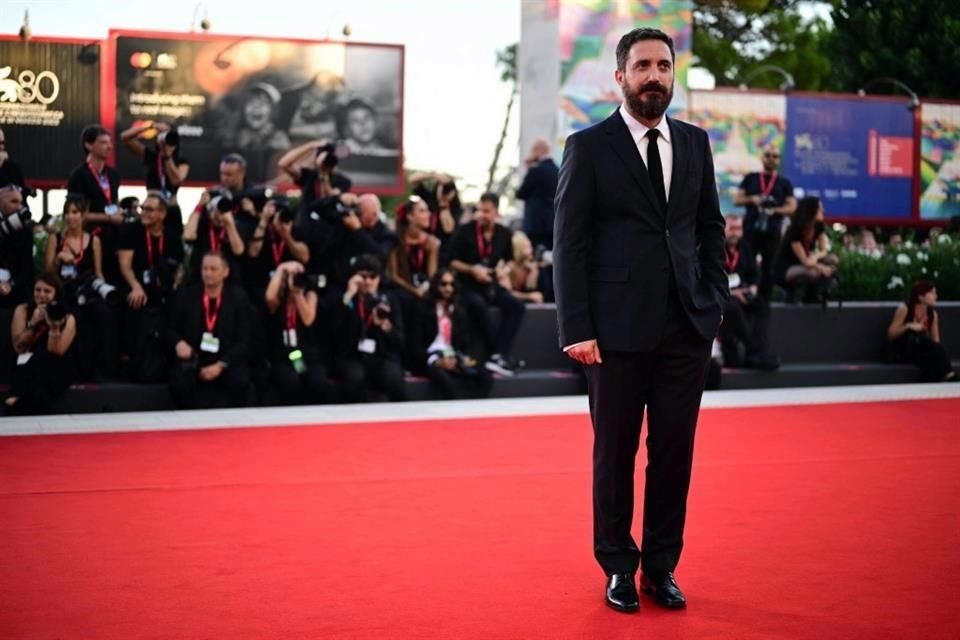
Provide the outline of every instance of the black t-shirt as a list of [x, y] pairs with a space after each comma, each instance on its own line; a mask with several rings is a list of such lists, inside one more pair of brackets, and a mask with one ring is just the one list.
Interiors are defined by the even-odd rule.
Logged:
[[[121, 180], [119, 172], [114, 168], [106, 166], [101, 174], [96, 174], [94, 169], [85, 161], [73, 170], [68, 181], [68, 192], [81, 194], [89, 201], [89, 211], [93, 213], [104, 213], [107, 205], [118, 203], [118, 191]], [[87, 224], [88, 229], [100, 236], [101, 241], [103, 270], [106, 280], [116, 286], [122, 282], [116, 257], [118, 231], [116, 225], [108, 224]]]
[[[7, 295], [0, 295], [0, 308], [12, 309], [17, 305], [29, 299], [33, 283], [34, 272], [33, 251], [33, 229], [28, 227], [8, 235], [0, 236], [0, 268], [3, 272], [3, 280], [11, 284], [11, 292]], [[9, 331], [9, 327], [0, 327], [0, 330]]]
[[150, 291], [161, 291], [165, 297], [172, 291], [177, 271], [184, 258], [184, 247], [180, 237], [170, 233], [165, 229], [161, 237], [150, 236], [150, 248], [147, 244], [149, 232], [141, 225], [128, 224], [122, 227], [118, 249], [133, 251], [132, 267], [135, 276], [148, 293], [148, 300], [152, 303], [157, 296], [150, 295]]
[[[145, 181], [147, 190], [154, 190], [165, 191], [174, 196], [180, 187], [170, 184], [165, 172], [156, 147], [145, 147], [145, 151], [143, 159], [143, 164], [145, 168]], [[186, 159], [178, 156], [174, 156], [174, 162], [179, 167], [190, 162]]]
[[[190, 261], [190, 269], [189, 282], [194, 283], [200, 282], [200, 274], [203, 256], [210, 251], [219, 251], [225, 256], [230, 269], [230, 274], [228, 278], [231, 283], [238, 284], [243, 282], [243, 266], [245, 253], [237, 257], [233, 252], [225, 226], [216, 227], [210, 223], [210, 214], [202, 212], [198, 224], [197, 239], [193, 246]], [[246, 219], [251, 217], [245, 214], [235, 215], [235, 221], [238, 232], [245, 245], [249, 242], [255, 222], [252, 228]]]
[[6, 186], [12, 184], [17, 185], [23, 192], [27, 189], [26, 185], [21, 167], [16, 163], [8, 159], [0, 167], [0, 187]]
[[[255, 258], [250, 258], [245, 274], [248, 291], [251, 295], [255, 304], [262, 304], [261, 298], [274, 272], [281, 263], [295, 260], [285, 243], [275, 231], [271, 223], [265, 231], [263, 242], [259, 255]], [[302, 229], [294, 227], [292, 234], [295, 241], [307, 243], [306, 235]]]
[[[763, 186], [767, 187], [766, 195], [769, 195], [774, 207], [780, 207], [785, 203], [786, 199], [794, 195], [794, 188], [790, 180], [778, 173], [772, 185], [768, 184], [770, 176], [764, 174], [763, 181], [761, 185], [761, 173], [753, 172], [747, 174], [740, 183], [740, 187], [747, 196], [764, 194]], [[744, 228], [748, 233], [752, 233], [755, 221], [760, 212], [754, 204], [747, 204], [744, 222]], [[783, 217], [782, 213], [770, 216], [768, 230], [775, 230], [779, 233]]]
[[[512, 232], [501, 224], [495, 224], [493, 238], [488, 244], [484, 239], [479, 240], [483, 245], [482, 250], [478, 243], [479, 234], [476, 221], [472, 221], [457, 228], [451, 240], [449, 256], [450, 260], [459, 260], [469, 265], [482, 264], [489, 267], [496, 267], [500, 261], [509, 261], [512, 257]], [[482, 287], [469, 275], [459, 274], [461, 286], [474, 289]]]
[[[317, 170], [308, 168], [301, 168], [299, 176], [295, 182], [301, 189], [302, 194], [300, 200], [300, 210], [303, 215], [307, 215], [310, 207], [319, 197], [319, 174]], [[345, 175], [335, 171], [331, 176], [331, 187], [335, 189], [339, 189], [341, 193], [349, 192], [352, 187], [352, 181]]]
[[[297, 349], [302, 351], [304, 360], [308, 363], [320, 361], [323, 357], [316, 334], [316, 323], [311, 327], [306, 327], [302, 322], [297, 312], [291, 314], [285, 302], [274, 313], [268, 316], [267, 323], [267, 339], [271, 356], [276, 359], [285, 359], [292, 350]], [[296, 332], [295, 344], [290, 344], [287, 334], [290, 319], [293, 319]], [[318, 321], [320, 314], [318, 309]]]

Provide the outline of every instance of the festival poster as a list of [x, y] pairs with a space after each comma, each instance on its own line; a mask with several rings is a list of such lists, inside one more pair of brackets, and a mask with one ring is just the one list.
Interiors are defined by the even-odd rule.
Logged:
[[920, 165], [920, 198], [919, 207], [921, 220], [944, 220], [960, 215], [960, 104], [922, 103], [921, 108], [921, 124], [919, 161]]
[[71, 171], [82, 160], [80, 137], [84, 126], [99, 121], [100, 42], [37, 38], [26, 41], [16, 38], [0, 37], [0, 125], [5, 133], [7, 153], [23, 170], [27, 182], [34, 187], [44, 186], [63, 187]]
[[787, 134], [786, 151], [782, 164], [784, 173], [802, 194], [821, 197], [827, 217], [838, 219], [901, 219], [909, 223], [913, 209], [914, 137], [914, 113], [907, 108], [905, 101], [858, 97], [835, 97], [789, 96], [787, 100]]
[[780, 94], [746, 92], [738, 90], [726, 90], [704, 91], [696, 90], [690, 92], [689, 121], [706, 130], [710, 139], [714, 160], [721, 212], [728, 213], [743, 209], [734, 205], [734, 198], [744, 176], [748, 173], [762, 170], [761, 153], [769, 144], [783, 150], [786, 130], [786, 97]]
[[[139, 121], [160, 120], [176, 125], [181, 141], [181, 154], [190, 161], [190, 183], [217, 182], [219, 159], [230, 151], [242, 154], [248, 162], [248, 177], [253, 183], [281, 179], [276, 162], [291, 148], [319, 141], [342, 141], [350, 153], [340, 160], [339, 170], [351, 177], [356, 189], [388, 194], [402, 191], [402, 106], [403, 50], [401, 46], [334, 42], [322, 42], [195, 34], [158, 34], [110, 32], [115, 48], [115, 100], [114, 123], [117, 134]], [[142, 180], [144, 172], [136, 157], [119, 148], [116, 163], [125, 179]]]
[[692, 21], [693, 2], [689, 0], [662, 0], [658, 2], [626, 2], [622, 0], [559, 0], [560, 10], [559, 22], [561, 67], [558, 142], [559, 149], [569, 134], [605, 119], [622, 101], [622, 91], [615, 81], [617, 43], [624, 34], [640, 26], [660, 28], [673, 38], [676, 54], [674, 95], [670, 108], [670, 114], [686, 112], [687, 104], [686, 73], [691, 65]]

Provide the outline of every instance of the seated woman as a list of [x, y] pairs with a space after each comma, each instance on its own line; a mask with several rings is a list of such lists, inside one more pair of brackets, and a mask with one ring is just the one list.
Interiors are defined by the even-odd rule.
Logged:
[[281, 402], [287, 405], [326, 402], [328, 385], [327, 372], [316, 331], [318, 294], [311, 286], [301, 263], [294, 261], [280, 263], [266, 288], [265, 300], [269, 316], [267, 324], [268, 338], [268, 347], [271, 375]]
[[937, 300], [937, 292], [933, 281], [919, 280], [913, 284], [907, 303], [899, 305], [895, 312], [887, 331], [887, 336], [893, 350], [892, 356], [895, 361], [913, 363], [921, 369], [921, 382], [957, 381], [957, 374], [952, 368], [949, 356], [940, 342], [939, 318], [934, 306]]
[[513, 259], [506, 263], [503, 268], [498, 270], [498, 280], [500, 284], [517, 298], [525, 302], [541, 304], [544, 302], [544, 294], [539, 290], [540, 270], [539, 265], [535, 259], [533, 246], [527, 235], [520, 231], [515, 231], [512, 238]]
[[74, 367], [70, 351], [76, 336], [76, 321], [73, 315], [67, 312], [62, 300], [62, 283], [54, 273], [44, 272], [34, 282], [31, 302], [22, 304], [15, 308], [10, 331], [14, 350], [17, 355], [11, 392], [4, 402], [4, 407], [8, 415], [27, 415], [51, 410], [56, 400], [68, 389], [74, 378]]
[[820, 302], [825, 304], [836, 285], [836, 279], [839, 261], [837, 257], [830, 253], [830, 244], [826, 234], [823, 220], [824, 212], [820, 199], [815, 197], [804, 197], [799, 202], [790, 226], [784, 234], [774, 265], [774, 279], [777, 284], [791, 291], [799, 285], [806, 285], [805, 302]]
[[397, 210], [397, 234], [400, 241], [388, 257], [387, 269], [391, 282], [407, 293], [400, 298], [424, 298], [429, 288], [429, 282], [438, 269], [439, 240], [429, 232], [431, 212], [424, 200], [414, 196], [402, 204]]
[[429, 378], [436, 394], [443, 399], [457, 399], [465, 397], [485, 398], [489, 395], [492, 385], [492, 376], [478, 361], [469, 355], [473, 346], [469, 331], [471, 326], [466, 308], [458, 304], [456, 293], [456, 275], [452, 269], [445, 268], [438, 271], [431, 280], [428, 295], [418, 305], [414, 326], [410, 330], [410, 341], [419, 357], [412, 370]]

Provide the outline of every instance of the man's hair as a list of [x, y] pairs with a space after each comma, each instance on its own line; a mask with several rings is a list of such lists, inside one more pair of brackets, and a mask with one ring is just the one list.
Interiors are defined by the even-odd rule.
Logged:
[[673, 39], [664, 32], [658, 29], [645, 27], [635, 29], [622, 36], [616, 48], [617, 68], [621, 71], [626, 70], [626, 65], [630, 50], [634, 44], [641, 41], [648, 40], [658, 40], [664, 42], [668, 46], [671, 55], [671, 59], [675, 61], [675, 52]]
[[363, 271], [368, 271], [381, 274], [383, 269], [381, 260], [374, 254], [367, 253], [358, 256], [351, 260], [350, 270], [351, 276]]
[[204, 253], [202, 260], [204, 260], [208, 257], [215, 257], [219, 259], [224, 267], [229, 269], [229, 263], [226, 257], [223, 252], [210, 250]]
[[222, 157], [220, 163], [233, 164], [239, 165], [241, 169], [246, 169], [247, 163], [244, 157], [238, 153], [228, 153]]
[[153, 190], [149, 190], [144, 199], [144, 201], [153, 198], [157, 200], [159, 208], [164, 211], [168, 211], [168, 204], [166, 199], [161, 191]]
[[33, 279], [33, 283], [35, 286], [37, 282], [42, 282], [55, 289], [54, 300], [59, 301], [64, 286], [61, 278], [55, 273], [51, 271], [43, 271]]
[[735, 211], [724, 214], [724, 219], [738, 219], [738, 218], [742, 219], [744, 216], [743, 212]]
[[89, 151], [86, 147], [87, 144], [94, 144], [101, 135], [111, 135], [109, 130], [108, 130], [99, 124], [90, 124], [85, 126], [81, 133], [81, 145], [85, 153]]
[[499, 202], [500, 198], [498, 194], [493, 192], [486, 192], [480, 196], [479, 201], [482, 202], [487, 202], [493, 205], [495, 209], [499, 209]]

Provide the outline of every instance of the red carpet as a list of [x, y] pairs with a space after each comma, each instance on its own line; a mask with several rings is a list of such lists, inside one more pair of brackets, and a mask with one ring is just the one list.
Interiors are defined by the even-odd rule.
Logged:
[[0, 438], [0, 638], [27, 639], [523, 638], [951, 638], [960, 638], [960, 509], [960, 400], [711, 410], [702, 415], [684, 555], [677, 574], [691, 604], [686, 612], [663, 612], [647, 600], [633, 617], [611, 612], [602, 603], [603, 576], [592, 560], [590, 532], [590, 433], [587, 418], [526, 418], [291, 428]]

